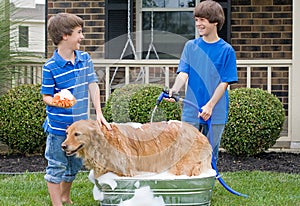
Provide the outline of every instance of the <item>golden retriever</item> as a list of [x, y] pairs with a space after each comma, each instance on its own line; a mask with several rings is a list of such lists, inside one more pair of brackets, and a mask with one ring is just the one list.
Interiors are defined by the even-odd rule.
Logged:
[[67, 128], [67, 138], [61, 145], [63, 150], [69, 155], [77, 154], [77, 156], [83, 158], [84, 164], [87, 169], [93, 169], [96, 178], [107, 172], [112, 172], [120, 176], [133, 176], [143, 173], [141, 172], [159, 173], [167, 171], [172, 174], [177, 175], [197, 176], [211, 168], [212, 149], [206, 137], [202, 134], [194, 127], [186, 123], [178, 121], [160, 122], [141, 124], [131, 124], [127, 123], [123, 124], [111, 123], [112, 130], [107, 130], [105, 126], [100, 127], [96, 121], [92, 120], [81, 120], [74, 123]]

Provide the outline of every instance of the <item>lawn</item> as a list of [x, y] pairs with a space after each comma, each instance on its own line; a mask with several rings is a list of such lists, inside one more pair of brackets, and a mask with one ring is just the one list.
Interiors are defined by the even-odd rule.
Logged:
[[[237, 205], [248, 206], [300, 206], [300, 174], [273, 173], [256, 171], [252, 172], [242, 171], [244, 172], [224, 173], [221, 175], [228, 185], [239, 192], [250, 196], [247, 198], [237, 196], [230, 193], [226, 190], [217, 182], [215, 186], [211, 205], [216, 206], [233, 206]], [[20, 175], [0, 175], [0, 205], [3, 206], [45, 206], [50, 205], [50, 201], [44, 179], [42, 173], [27, 173]], [[99, 206], [99, 203], [93, 199], [92, 192], [93, 184], [87, 179], [88, 173], [86, 172], [80, 172], [73, 185], [72, 194], [73, 206]]]

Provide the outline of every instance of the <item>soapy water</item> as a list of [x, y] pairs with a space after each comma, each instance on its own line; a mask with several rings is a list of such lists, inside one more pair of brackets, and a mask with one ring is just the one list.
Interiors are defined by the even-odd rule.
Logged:
[[[164, 200], [161, 196], [157, 197], [154, 196], [153, 192], [149, 186], [139, 187], [139, 184], [135, 184], [135, 185], [137, 189], [135, 189], [134, 196], [130, 199], [124, 201], [120, 200], [120, 202], [117, 206], [154, 206], [152, 205], [159, 206], [165, 206]], [[119, 178], [118, 177], [118, 176], [112, 173], [106, 173], [98, 178], [97, 181], [100, 185], [102, 184], [106, 184], [110, 186], [113, 191], [117, 186], [117, 182], [114, 180]], [[94, 179], [94, 174], [93, 170], [91, 170], [89, 175], [89, 179], [93, 184], [94, 182], [93, 195], [95, 200], [103, 201], [105, 197], [103, 192], [99, 190], [98, 186], [97, 188], [95, 177]]]
[[156, 197], [154, 196], [153, 192], [148, 185], [147, 186], [136, 189], [135, 190], [134, 195], [131, 199], [124, 201], [123, 201], [117, 206], [165, 206], [164, 200], [163, 200], [162, 196]]
[[147, 173], [132, 177], [121, 177], [111, 172], [106, 173], [96, 179], [95, 179], [93, 170], [90, 171], [88, 179], [94, 184], [93, 195], [95, 200], [103, 201], [105, 198], [104, 192], [100, 190], [99, 185], [107, 185], [114, 191], [118, 186], [118, 180], [129, 181], [135, 181], [135, 187], [134, 196], [130, 199], [124, 201], [120, 199], [118, 206], [165, 206], [164, 200], [162, 196], [155, 196], [150, 186], [140, 186], [140, 180], [151, 180], [155, 181], [164, 180], [189, 180], [205, 178], [211, 177], [215, 177], [216, 173], [214, 169], [210, 169], [205, 172], [201, 173], [201, 175], [197, 176], [192, 176], [190, 177], [185, 175], [177, 176], [173, 174], [167, 172], [163, 172], [158, 174], [153, 172], [151, 175]]

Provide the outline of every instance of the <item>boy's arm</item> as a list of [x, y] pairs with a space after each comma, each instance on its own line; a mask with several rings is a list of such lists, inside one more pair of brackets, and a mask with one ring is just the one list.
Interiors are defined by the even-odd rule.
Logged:
[[98, 84], [95, 82], [89, 84], [89, 90], [91, 97], [92, 102], [94, 107], [96, 111], [97, 120], [100, 125], [104, 124], [108, 130], [111, 130], [111, 126], [110, 125], [106, 120], [103, 115], [102, 110], [100, 106], [101, 105], [100, 98], [100, 92]]
[[198, 116], [203, 118], [204, 121], [207, 121], [210, 117], [212, 114], [213, 109], [217, 103], [223, 95], [226, 90], [228, 86], [228, 84], [227, 82], [223, 82], [219, 84], [214, 92], [214, 93], [210, 100], [201, 108], [202, 110], [201, 114], [200, 111]]
[[[175, 82], [173, 86], [170, 90], [169, 93], [169, 97], [170, 97], [174, 94], [172, 93], [178, 93], [182, 87], [186, 83], [188, 78], [188, 74], [184, 72], [180, 72], [177, 76], [175, 80]], [[174, 102], [175, 100], [173, 98], [163, 98], [166, 100], [170, 102]]]
[[175, 92], [178, 93], [182, 87], [186, 82], [188, 78], [188, 74], [184, 72], [180, 72], [177, 76], [175, 80], [175, 82], [171, 90], [171, 92]]

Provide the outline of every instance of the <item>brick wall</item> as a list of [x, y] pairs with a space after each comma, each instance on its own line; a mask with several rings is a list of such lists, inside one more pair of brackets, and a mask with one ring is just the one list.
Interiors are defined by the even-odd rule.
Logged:
[[[81, 17], [85, 21], [83, 30], [85, 38], [81, 45], [81, 49], [90, 53], [92, 57], [96, 58], [103, 58], [104, 48], [104, 39], [105, 29], [104, 25], [105, 21], [105, 0], [80, 0], [76, 1], [64, 0], [48, 0], [48, 18], [54, 14], [61, 12], [73, 13]], [[47, 54], [48, 58], [51, 56], [55, 48], [52, 43], [50, 39], [48, 39], [48, 50]]]
[[236, 51], [238, 59], [292, 59], [292, 0], [232, 0], [232, 44]]
[[[236, 51], [237, 59], [292, 59], [292, 0], [232, 0], [232, 12], [231, 16], [232, 28], [232, 45]], [[288, 68], [272, 68], [272, 86], [271, 90], [281, 101], [283, 103], [286, 110], [286, 115], [288, 112], [288, 79], [289, 73]], [[251, 68], [251, 75], [252, 77], [251, 82], [252, 87], [257, 88], [267, 89], [267, 67], [262, 68]], [[246, 87], [246, 68], [241, 68], [239, 71], [239, 82], [231, 88]]]

